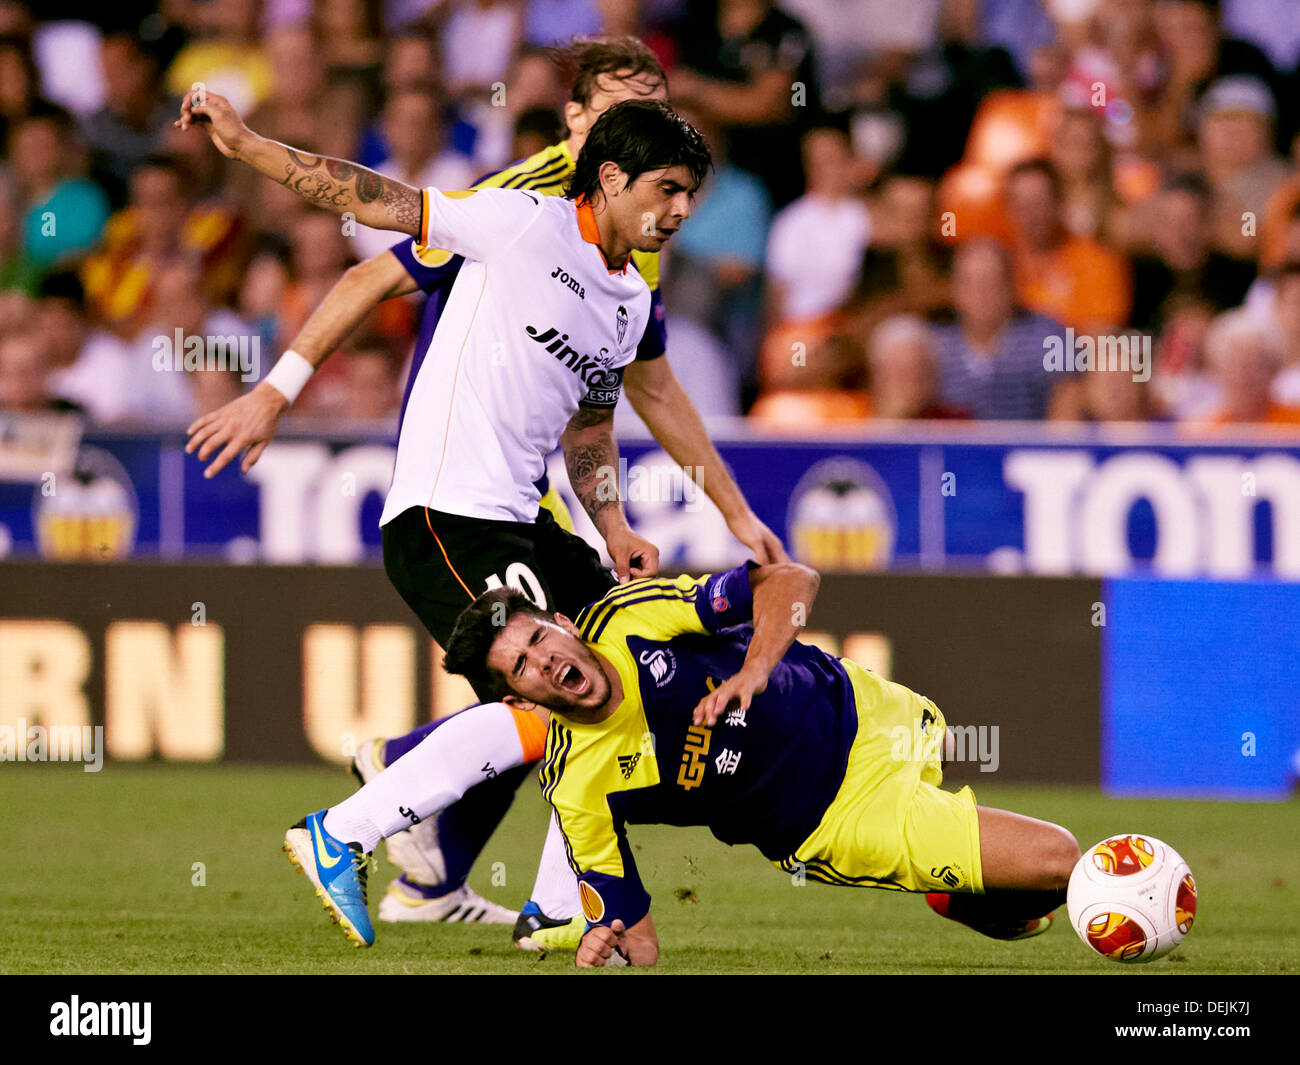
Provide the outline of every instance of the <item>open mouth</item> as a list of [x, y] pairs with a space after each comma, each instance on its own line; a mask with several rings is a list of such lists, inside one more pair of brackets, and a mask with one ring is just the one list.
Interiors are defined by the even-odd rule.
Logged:
[[590, 681], [575, 665], [566, 665], [561, 667], [556, 676], [556, 682], [558, 687], [570, 693], [579, 695], [586, 694], [590, 689]]

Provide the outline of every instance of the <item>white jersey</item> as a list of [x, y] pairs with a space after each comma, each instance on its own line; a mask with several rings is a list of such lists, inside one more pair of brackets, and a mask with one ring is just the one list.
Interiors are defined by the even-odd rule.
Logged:
[[650, 313], [650, 292], [631, 262], [611, 272], [601, 252], [591, 208], [567, 199], [502, 188], [447, 192], [424, 189], [420, 245], [450, 250], [465, 257], [430, 341], [414, 354], [413, 379], [400, 430], [394, 475], [380, 521], [382, 526], [412, 506], [472, 517], [527, 522], [537, 519], [539, 495], [534, 483], [543, 476], [546, 459], [579, 407], [613, 408], [618, 401], [624, 367], [634, 359]]

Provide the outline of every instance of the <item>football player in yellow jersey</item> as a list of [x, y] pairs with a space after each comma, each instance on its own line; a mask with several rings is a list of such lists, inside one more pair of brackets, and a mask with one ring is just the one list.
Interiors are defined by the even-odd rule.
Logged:
[[[818, 575], [800, 564], [748, 565], [700, 579], [643, 579], [614, 589], [573, 620], [541, 610], [509, 588], [486, 593], [462, 614], [447, 650], [446, 667], [492, 687], [506, 704], [551, 716], [540, 782], [560, 826], [588, 925], [577, 954], [577, 965], [653, 964], [659, 955], [648, 895], [639, 878], [625, 827], [631, 824], [707, 825], [723, 843], [751, 843], [779, 868], [827, 883], [923, 892], [934, 910], [997, 939], [1022, 939], [1046, 931], [1080, 853], [1073, 835], [1057, 825], [977, 804], [968, 786], [955, 793], [940, 789], [944, 715], [928, 698], [796, 639], [818, 591]], [[900, 749], [897, 737], [920, 733], [935, 741]]]

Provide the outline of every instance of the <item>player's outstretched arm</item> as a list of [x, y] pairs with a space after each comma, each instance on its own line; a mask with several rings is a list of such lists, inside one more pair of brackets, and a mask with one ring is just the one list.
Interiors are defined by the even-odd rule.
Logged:
[[243, 162], [298, 193], [302, 197], [339, 214], [351, 213], [357, 221], [369, 226], [418, 236], [421, 222], [421, 190], [348, 161], [313, 155], [260, 136], [247, 127], [226, 98], [205, 90], [193, 90], [185, 95], [176, 127], [184, 130], [193, 125], [204, 125], [212, 141], [223, 155]]
[[702, 489], [717, 506], [733, 535], [751, 551], [760, 564], [788, 561], [788, 556], [780, 540], [755, 514], [717, 452], [691, 399], [672, 370], [665, 355], [658, 358], [634, 362], [627, 368], [624, 381], [625, 392], [634, 409], [669, 456], [692, 476], [698, 488]]
[[657, 575], [658, 570], [658, 549], [630, 528], [619, 496], [618, 451], [613, 432], [613, 408], [583, 408], [573, 416], [561, 437], [561, 443], [571, 487], [604, 540], [620, 581]]
[[416, 290], [416, 285], [395, 255], [388, 251], [348, 269], [309, 318], [271, 374], [248, 393], [195, 420], [188, 428], [187, 454], [197, 450], [201, 463], [216, 455], [203, 474], [207, 479], [216, 475], [237, 456], [244, 452], [241, 471], [248, 474], [272, 439], [283, 416], [308, 378], [381, 301]]
[[621, 963], [637, 966], [651, 966], [657, 964], [658, 954], [657, 936], [651, 916], [647, 914], [643, 919], [626, 930], [621, 920], [612, 921], [611, 926], [595, 926], [585, 934], [579, 946], [575, 960], [577, 967], [600, 967], [621, 964], [613, 960], [616, 948], [625, 960]]
[[693, 716], [694, 724], [711, 726], [730, 709], [747, 710], [754, 696], [764, 691], [772, 671], [806, 624], [819, 588], [820, 578], [815, 570], [795, 562], [784, 562], [751, 570], [750, 583], [753, 594], [753, 615], [754, 631], [741, 671], [727, 679], [697, 704]]

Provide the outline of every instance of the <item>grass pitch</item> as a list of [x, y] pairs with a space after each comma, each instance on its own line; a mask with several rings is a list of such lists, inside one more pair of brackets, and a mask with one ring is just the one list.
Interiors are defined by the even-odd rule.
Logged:
[[[368, 973], [570, 973], [570, 956], [539, 957], [513, 950], [506, 926], [378, 925], [375, 947], [357, 950], [327, 920], [306, 878], [295, 873], [279, 849], [284, 830], [300, 816], [344, 797], [352, 788], [342, 769], [106, 765], [97, 775], [66, 765], [5, 765], [0, 774], [6, 860], [0, 864], [0, 971], [11, 974]], [[727, 848], [704, 830], [635, 825], [630, 833], [660, 933], [662, 973], [1036, 973], [1160, 974], [1295, 973], [1300, 970], [1300, 925], [1293, 910], [1300, 857], [1294, 843], [1300, 803], [1252, 804], [1114, 800], [1090, 790], [986, 785], [976, 789], [981, 802], [1060, 822], [1086, 846], [1114, 832], [1142, 830], [1169, 842], [1189, 861], [1201, 893], [1193, 934], [1175, 954], [1147, 966], [1123, 967], [1090, 954], [1067, 925], [1063, 908], [1049, 934], [1023, 943], [997, 943], [934, 916], [917, 895], [793, 884], [751, 848]], [[515, 908], [528, 897], [543, 836], [547, 808], [528, 782], [470, 878], [473, 888]], [[382, 862], [371, 882], [372, 913], [393, 869]]]

